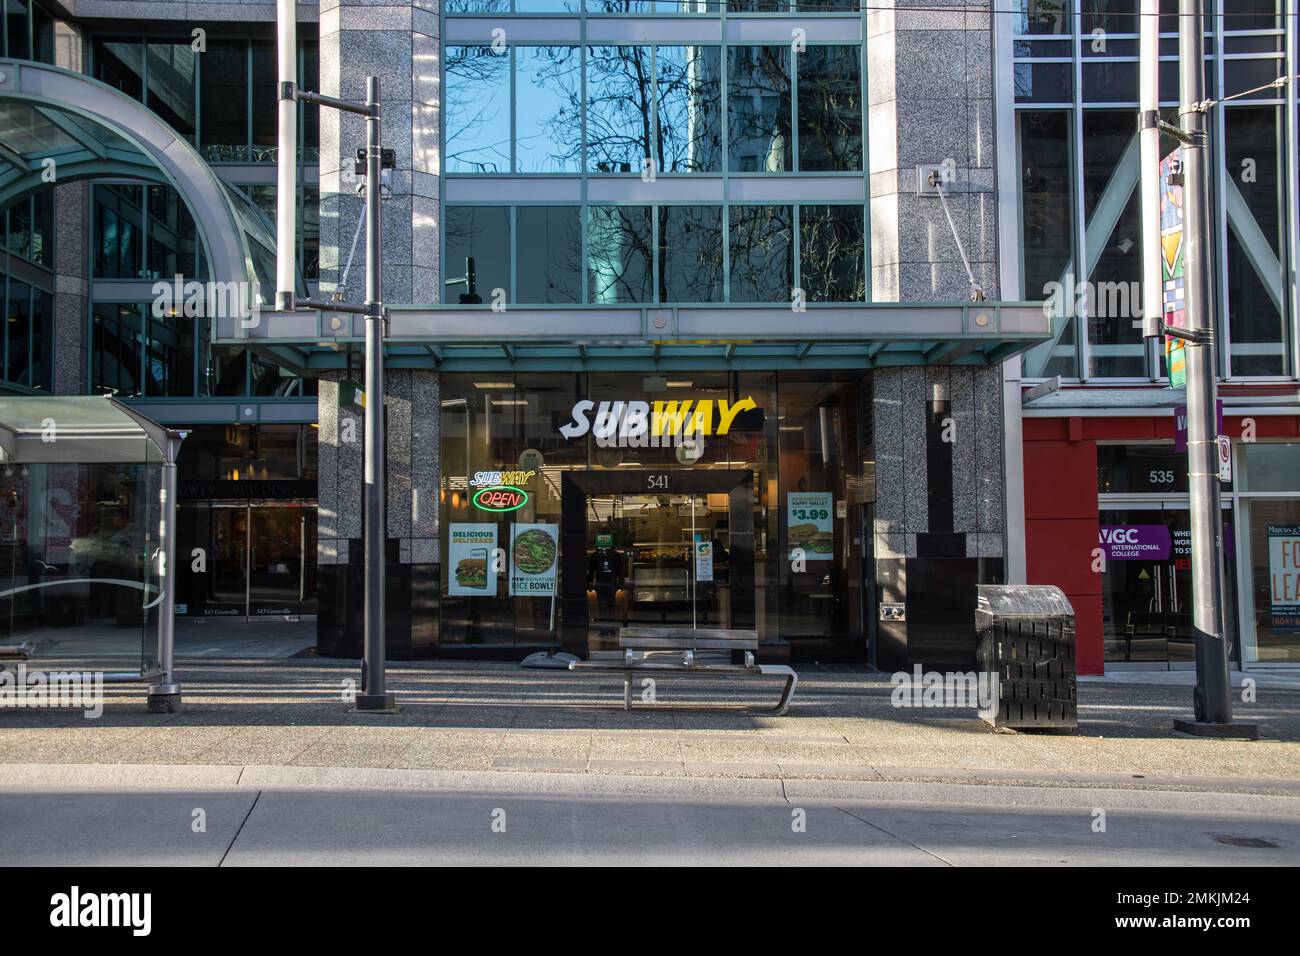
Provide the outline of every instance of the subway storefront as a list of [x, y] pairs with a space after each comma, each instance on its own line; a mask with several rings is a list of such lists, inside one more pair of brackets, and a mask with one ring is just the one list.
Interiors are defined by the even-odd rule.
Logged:
[[629, 625], [755, 629], [765, 658], [866, 659], [871, 577], [869, 559], [874, 491], [870, 380], [863, 372], [739, 372], [724, 373], [441, 375], [438, 608], [431, 650], [440, 655], [515, 656], [542, 648], [559, 647], [582, 656], [616, 650], [618, 627]]

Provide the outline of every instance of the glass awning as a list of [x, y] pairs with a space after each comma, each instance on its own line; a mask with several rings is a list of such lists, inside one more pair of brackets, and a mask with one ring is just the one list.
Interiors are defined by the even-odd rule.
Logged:
[[168, 442], [178, 442], [184, 434], [170, 430], [110, 397], [84, 396], [0, 397], [0, 464], [109, 463], [160, 463], [167, 459]]
[[[186, 140], [141, 103], [87, 76], [40, 63], [0, 59], [0, 210], [47, 184], [116, 177], [156, 183], [174, 188], [188, 206], [207, 257], [209, 279], [222, 283], [237, 282], [264, 304], [274, 300], [275, 227], [245, 194], [221, 180]], [[307, 292], [299, 277], [299, 293]]]

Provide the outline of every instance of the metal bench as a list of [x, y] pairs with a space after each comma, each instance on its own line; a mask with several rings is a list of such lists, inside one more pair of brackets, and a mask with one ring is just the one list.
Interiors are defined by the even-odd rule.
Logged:
[[34, 651], [34, 645], [30, 640], [15, 644], [0, 644], [0, 661], [26, 661], [30, 659]]
[[[777, 707], [752, 712], [775, 715], [785, 715], [797, 683], [795, 670], [785, 665], [755, 664], [753, 652], [758, 648], [757, 632], [752, 630], [704, 630], [656, 627], [621, 627], [619, 636], [622, 659], [572, 661], [569, 666], [573, 671], [622, 671], [624, 680], [624, 710], [631, 710], [633, 677], [638, 673], [659, 673], [693, 677], [723, 677], [739, 675], [781, 675], [786, 679]], [[742, 656], [743, 663], [702, 661], [697, 659], [697, 652], [731, 651]], [[646, 659], [647, 652], [680, 655], [680, 659]]]

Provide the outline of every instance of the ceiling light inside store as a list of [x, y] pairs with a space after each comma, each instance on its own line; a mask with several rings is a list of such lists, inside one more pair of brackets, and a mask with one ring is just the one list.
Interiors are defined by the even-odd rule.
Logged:
[[486, 382], [473, 382], [475, 387], [482, 390], [514, 390], [514, 382], [494, 382], [488, 381]]
[[678, 381], [670, 380], [666, 382], [667, 388], [689, 388], [693, 386], [693, 381], [687, 380]]
[[514, 406], [527, 405], [528, 403], [526, 399], [495, 399], [490, 401], [493, 406]]

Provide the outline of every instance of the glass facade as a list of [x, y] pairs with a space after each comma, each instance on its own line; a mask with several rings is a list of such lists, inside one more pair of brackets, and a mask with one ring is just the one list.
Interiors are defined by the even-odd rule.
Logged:
[[[866, 379], [853, 373], [696, 373], [638, 378], [609, 374], [442, 375], [441, 484], [437, 491], [443, 538], [439, 646], [556, 644], [564, 627], [590, 627], [591, 648], [603, 647], [601, 629], [629, 622], [756, 628], [764, 642], [833, 637], [837, 646], [861, 655], [864, 645], [860, 548], [851, 546], [869, 520], [867, 451], [860, 444]], [[639, 401], [651, 416], [672, 407], [682, 416], [705, 415], [710, 425], [707, 436], [666, 429], [661, 443], [636, 440], [619, 415]], [[527, 534], [548, 557], [541, 584], [528, 571]], [[714, 558], [704, 574], [692, 561], [695, 541], [708, 541]], [[573, 499], [568, 481], [585, 480], [587, 489]], [[509, 487], [508, 512], [492, 492]], [[807, 560], [786, 560], [795, 548], [807, 548]], [[585, 604], [587, 613], [581, 622], [564, 619]], [[752, 526], [752, 534], [732, 535], [732, 528]], [[565, 579], [565, 569], [579, 569], [577, 581]], [[566, 549], [585, 549], [573, 562]]]
[[[1132, 117], [1138, 103], [1136, 0], [1085, 1], [1076, 17], [1070, 3], [1017, 0], [1013, 17], [1015, 123], [1021, 182], [1021, 272], [1024, 299], [1051, 299], [1050, 284], [1088, 291], [1071, 297], [1074, 307], [1057, 317], [1058, 334], [1025, 357], [1026, 377], [1151, 380], [1164, 376], [1163, 357], [1140, 338], [1141, 235], [1137, 183], [1138, 143]], [[1225, 101], [1211, 112], [1210, 138], [1215, 162], [1211, 186], [1212, 227], [1216, 233], [1213, 284], [1220, 327], [1221, 373], [1227, 378], [1295, 376], [1292, 354], [1296, 323], [1285, 282], [1297, 183], [1288, 181], [1286, 156], [1296, 154], [1295, 127], [1286, 123], [1286, 109], [1295, 110], [1295, 83]], [[1285, 17], [1280, 1], [1224, 4], [1224, 15], [1207, 18], [1207, 91], [1218, 100], [1266, 85], [1286, 72], [1286, 45], [1297, 43], [1295, 19]], [[1167, 0], [1161, 4], [1161, 97], [1166, 121], [1177, 121], [1177, 3]], [[1161, 148], [1171, 152], [1175, 145], [1166, 137]]]
[[[861, 204], [754, 205], [738, 204], [538, 206], [454, 205], [445, 209], [444, 240], [447, 295], [465, 304], [498, 301], [528, 304], [561, 303], [645, 303], [790, 302], [798, 288], [807, 302], [863, 302], [866, 296], [865, 211]], [[465, 281], [473, 271], [473, 289]]]
[[[97, 34], [90, 47], [90, 74], [147, 105], [213, 163], [275, 162], [275, 135], [276, 70], [274, 41], [223, 36], [210, 29], [202, 40], [192, 38], [188, 31], [176, 38], [104, 33]], [[315, 163], [319, 153], [317, 107], [301, 106], [299, 140], [302, 162]], [[319, 57], [315, 38], [300, 39], [299, 74], [305, 89], [318, 88]]]

